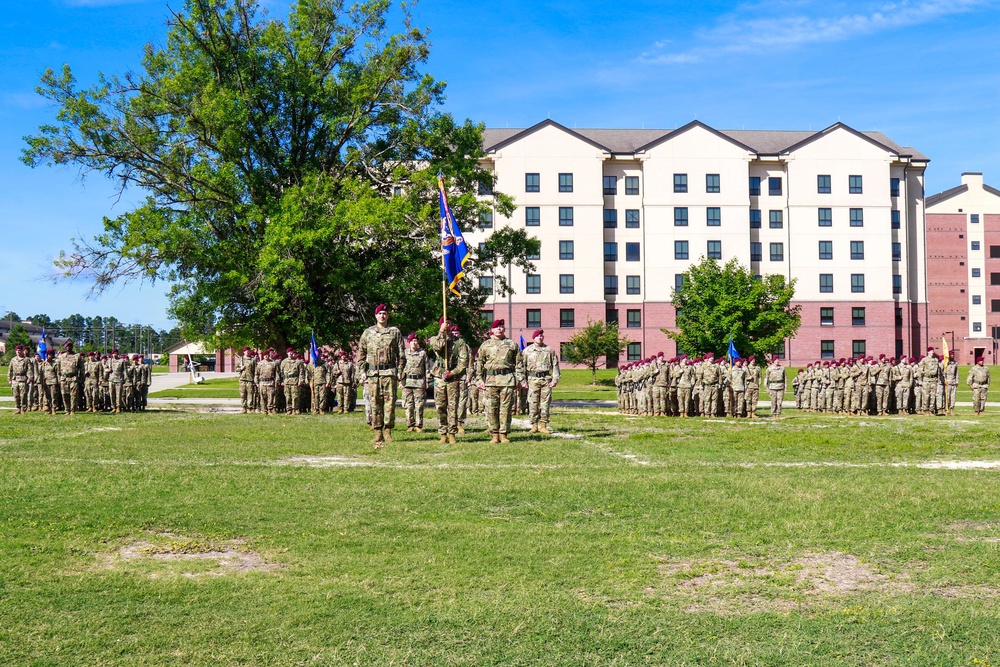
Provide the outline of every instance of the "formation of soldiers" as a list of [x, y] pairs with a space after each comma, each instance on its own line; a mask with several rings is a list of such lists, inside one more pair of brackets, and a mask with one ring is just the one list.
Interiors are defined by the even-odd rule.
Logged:
[[103, 356], [95, 352], [84, 354], [74, 352], [72, 340], [67, 342], [63, 350], [57, 355], [54, 350], [48, 350], [44, 358], [27, 347], [17, 346], [8, 369], [8, 377], [14, 398], [16, 415], [32, 411], [42, 411], [53, 415], [60, 411], [70, 416], [76, 412], [106, 412], [115, 413], [141, 411], [146, 409], [151, 376], [150, 366], [144, 363], [143, 355], [121, 355], [117, 349]]
[[[764, 370], [758, 367], [751, 356], [747, 360], [716, 358], [711, 354], [695, 358], [680, 356], [666, 360], [662, 353], [654, 357], [621, 366], [615, 381], [618, 392], [618, 408], [621, 413], [649, 416], [751, 417], [755, 415], [761, 385], [770, 396], [771, 417], [780, 417], [782, 398], [786, 388], [785, 370], [773, 356]], [[903, 413], [929, 415], [944, 414], [954, 415], [956, 394], [959, 381], [958, 366], [954, 359], [945, 360], [936, 355], [932, 346], [919, 361], [914, 358], [872, 357], [817, 361], [799, 370], [791, 384], [797, 410], [852, 415], [882, 415]], [[976, 415], [982, 414], [986, 403], [990, 376], [982, 358], [977, 358], [965, 381], [973, 391], [973, 407]]]
[[[932, 346], [921, 359], [888, 357], [884, 356], [818, 361], [801, 368], [793, 382], [797, 408], [808, 411], [860, 415], [914, 414], [929, 415], [954, 415], [957, 389], [959, 382], [958, 364], [955, 360], [939, 357]], [[978, 416], [984, 410], [989, 383], [989, 371], [980, 356], [967, 375], [967, 384], [973, 389], [974, 411]]]
[[357, 367], [350, 352], [325, 347], [318, 349], [315, 361], [289, 347], [283, 359], [273, 347], [262, 352], [245, 346], [235, 368], [238, 378], [242, 413], [285, 414], [352, 412], [356, 410]]

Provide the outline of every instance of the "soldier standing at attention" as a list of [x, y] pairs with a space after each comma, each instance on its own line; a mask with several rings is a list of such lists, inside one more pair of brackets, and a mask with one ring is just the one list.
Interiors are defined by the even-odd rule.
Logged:
[[83, 363], [81, 355], [74, 353], [72, 340], [67, 340], [64, 346], [65, 352], [58, 360], [60, 379], [63, 395], [63, 403], [66, 414], [71, 415], [75, 413], [79, 399], [79, 390], [83, 372]]
[[485, 391], [484, 400], [488, 425], [491, 435], [491, 443], [510, 443], [508, 436], [511, 424], [513, 395], [516, 385], [523, 381], [523, 364], [517, 345], [505, 336], [505, 323], [502, 318], [492, 322], [490, 338], [481, 345], [477, 359], [477, 367], [480, 391]]
[[336, 367], [335, 371], [337, 375], [336, 394], [336, 399], [338, 406], [337, 412], [340, 413], [348, 412], [353, 410], [351, 393], [354, 392], [355, 382], [355, 368], [353, 363], [346, 351], [341, 350], [335, 355], [337, 356]]
[[401, 333], [397, 328], [388, 326], [389, 313], [386, 304], [380, 304], [375, 311], [376, 325], [365, 330], [360, 338], [359, 345], [360, 369], [365, 374], [368, 391], [368, 399], [372, 408], [372, 427], [375, 432], [373, 443], [376, 450], [381, 449], [385, 442], [392, 442], [391, 432], [394, 427], [397, 381], [401, 374], [405, 358], [405, 347]]
[[786, 386], [786, 381], [785, 370], [781, 365], [778, 356], [772, 356], [770, 363], [767, 369], [766, 375], [767, 389], [770, 396], [772, 418], [780, 418], [782, 409], [782, 402]]
[[435, 361], [431, 372], [435, 379], [434, 397], [439, 419], [439, 434], [441, 444], [448, 443], [455, 444], [458, 429], [460, 386], [465, 380], [470, 362], [470, 353], [468, 345], [457, 336], [457, 326], [455, 330], [456, 336], [452, 337], [452, 327], [442, 318], [440, 322], [439, 333], [429, 340], [429, 346], [435, 356]]
[[403, 375], [402, 401], [407, 421], [407, 432], [423, 432], [423, 424], [426, 401], [426, 392], [428, 385], [428, 357], [426, 352], [421, 348], [419, 339], [414, 332], [407, 337], [407, 347]]
[[327, 362], [326, 353], [322, 351], [308, 364], [308, 373], [311, 390], [311, 409], [314, 416], [326, 411], [329, 396], [330, 382], [329, 370], [330, 366]]
[[28, 404], [29, 410], [34, 411], [39, 410], [40, 393], [40, 364], [41, 358], [37, 353], [32, 356], [30, 348], [26, 348], [27, 352], [26, 356], [29, 360], [31, 367], [31, 371], [27, 385]]
[[275, 413], [275, 387], [281, 380], [279, 364], [277, 360], [277, 352], [270, 348], [257, 364], [255, 371], [255, 380], [260, 396], [261, 408], [265, 414], [269, 415]]
[[286, 414], [290, 415], [295, 414], [299, 414], [299, 388], [298, 388], [300, 373], [300, 369], [294, 348], [286, 348], [286, 358], [280, 362], [281, 373], [283, 380]]
[[936, 415], [938, 408], [937, 402], [939, 390], [939, 380], [941, 373], [940, 363], [932, 347], [928, 347], [927, 355], [918, 363], [918, 370], [922, 383], [921, 414]]
[[97, 357], [95, 352], [90, 352], [84, 370], [85, 382], [84, 380], [85, 398], [87, 406], [86, 411], [91, 413], [99, 411], [99, 389], [103, 374], [103, 367]]
[[982, 414], [985, 408], [990, 380], [990, 373], [989, 368], [984, 366], [984, 360], [981, 356], [976, 358], [975, 364], [970, 370], [967, 377], [967, 383], [973, 391], [973, 405], [975, 413], [978, 416]]
[[24, 347], [19, 345], [14, 348], [16, 356], [12, 358], [8, 367], [8, 381], [11, 387], [15, 401], [15, 414], [25, 414], [28, 409], [28, 383], [33, 371], [30, 361], [26, 356]]
[[126, 361], [120, 357], [118, 349], [113, 349], [110, 364], [110, 371], [108, 375], [110, 394], [111, 413], [120, 413], [122, 405], [122, 389], [125, 381], [126, 365]]
[[51, 415], [55, 414], [59, 398], [58, 368], [55, 362], [55, 350], [49, 349], [46, 356], [40, 367], [40, 372], [42, 380], [42, 391], [44, 395], [44, 408]]
[[241, 404], [241, 413], [245, 414], [249, 412], [253, 412], [253, 400], [254, 386], [257, 363], [256, 354], [250, 347], [244, 347], [243, 352], [236, 366], [235, 370], [238, 375], [239, 381], [239, 389]]
[[944, 395], [943, 406], [945, 410], [945, 414], [955, 415], [955, 408], [957, 388], [959, 381], [959, 371], [957, 361], [953, 358], [949, 358], [948, 362], [943, 369]]
[[553, 388], [559, 383], [560, 373], [558, 356], [552, 348], [544, 344], [544, 330], [538, 329], [532, 333], [533, 343], [527, 346], [522, 353], [528, 393], [529, 419], [532, 433], [539, 432], [547, 435], [552, 433], [548, 427]]

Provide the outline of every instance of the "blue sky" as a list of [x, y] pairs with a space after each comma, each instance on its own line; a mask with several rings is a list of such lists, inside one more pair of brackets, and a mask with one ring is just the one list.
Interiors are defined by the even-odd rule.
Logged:
[[[983, 171], [986, 182], [1000, 187], [1000, 52], [994, 46], [1000, 22], [997, 2], [978, 0], [930, 0], [839, 3], [804, 0], [684, 3], [661, 1], [615, 3], [580, 0], [486, 3], [451, 0], [425, 0], [414, 9], [415, 24], [431, 28], [432, 54], [426, 71], [448, 83], [445, 111], [495, 127], [525, 127], [550, 117], [570, 127], [676, 127], [696, 118], [720, 129], [820, 129], [840, 120], [859, 130], [880, 130], [899, 143], [916, 147], [933, 159], [926, 176], [928, 195], [957, 185], [962, 171]], [[125, 320], [167, 327], [165, 284], [113, 288], [98, 300], [86, 301], [86, 283], [50, 283], [51, 259], [70, 246], [70, 237], [91, 237], [100, 231], [102, 218], [127, 211], [134, 193], [120, 200], [111, 184], [98, 174], [82, 176], [73, 168], [28, 168], [18, 161], [24, 137], [54, 118], [54, 110], [32, 91], [45, 68], [69, 63], [82, 84], [92, 83], [98, 72], [117, 74], [136, 67], [144, 43], [162, 43], [168, 3], [163, 0], [37, 0], [5, 4], [0, 26], [0, 310], [62, 317], [74, 313], [115, 315]], [[266, 0], [263, 4], [280, 17], [288, 0]], [[170, 7], [181, 8], [183, 0], [170, 0]]]

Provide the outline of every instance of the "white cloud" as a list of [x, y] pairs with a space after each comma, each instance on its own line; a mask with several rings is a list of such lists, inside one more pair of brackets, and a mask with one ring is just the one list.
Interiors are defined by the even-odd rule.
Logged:
[[136, 4], [147, 3], [153, 0], [62, 0], [63, 4], [72, 7], [94, 8], [114, 6], [130, 4]]
[[[721, 17], [716, 25], [695, 30], [694, 45], [684, 51], [664, 52], [664, 47], [670, 40], [659, 40], [652, 50], [641, 54], [638, 60], [652, 64], [675, 64], [699, 62], [717, 55], [749, 53], [758, 53], [765, 49], [776, 50], [792, 50], [809, 44], [839, 42], [891, 30], [924, 24], [946, 16], [968, 12], [994, 4], [992, 0], [903, 0], [875, 5], [856, 5], [851, 13], [819, 15], [826, 6], [818, 3], [789, 2], [764, 9], [760, 6], [742, 5], [734, 12]], [[767, 10], [768, 18], [752, 18]]]

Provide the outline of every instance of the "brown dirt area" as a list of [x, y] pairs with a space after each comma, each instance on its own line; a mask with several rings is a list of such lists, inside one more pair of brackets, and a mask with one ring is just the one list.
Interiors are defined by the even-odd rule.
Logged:
[[[192, 578], [207, 576], [222, 576], [241, 573], [275, 571], [283, 566], [267, 562], [263, 555], [250, 549], [246, 540], [239, 538], [221, 541], [213, 541], [182, 536], [170, 533], [151, 533], [144, 539], [133, 540], [110, 552], [97, 555], [100, 569], [123, 569], [132, 564], [141, 565], [152, 579], [172, 575]], [[187, 571], [186, 565], [193, 566]]]

